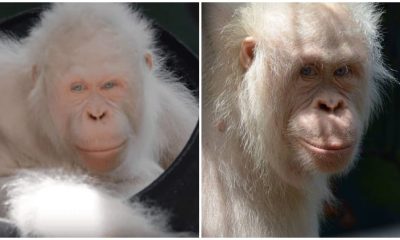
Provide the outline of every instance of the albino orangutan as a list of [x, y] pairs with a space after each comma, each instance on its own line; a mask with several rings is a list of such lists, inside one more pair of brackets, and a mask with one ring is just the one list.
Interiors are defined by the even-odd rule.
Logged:
[[127, 237], [170, 236], [166, 214], [149, 209], [138, 203], [129, 204], [129, 198], [157, 178], [181, 151], [195, 126], [198, 113], [196, 101], [187, 88], [170, 72], [166, 69], [155, 45], [156, 41], [151, 25], [137, 12], [122, 4], [56, 4], [43, 13], [39, 23], [31, 29], [29, 36], [19, 41], [3, 34], [0, 44], [0, 110], [4, 113], [0, 120], [0, 171], [2, 190], [2, 216], [12, 221], [20, 229], [22, 236], [123, 236]]
[[203, 15], [203, 49], [202, 180], [202, 236], [247, 237], [302, 237], [318, 235], [318, 218], [323, 200], [329, 199], [328, 179], [331, 175], [346, 172], [353, 164], [358, 154], [360, 142], [372, 112], [378, 104], [381, 84], [392, 78], [382, 62], [379, 25], [380, 13], [373, 4], [361, 3], [248, 3], [244, 4], [205, 4]]

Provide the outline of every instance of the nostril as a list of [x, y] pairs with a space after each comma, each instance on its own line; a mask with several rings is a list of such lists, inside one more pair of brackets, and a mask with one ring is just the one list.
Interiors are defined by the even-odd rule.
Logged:
[[97, 117], [90, 113], [88, 113], [88, 117], [93, 120], [97, 120]]
[[332, 102], [322, 101], [318, 101], [318, 105], [317, 105], [319, 110], [321, 110], [325, 112], [332, 113], [330, 112], [335, 113], [337, 111], [338, 111], [345, 107], [343, 101]]
[[332, 110], [328, 105], [323, 102], [319, 102], [318, 105], [319, 109], [326, 112], [330, 112]]
[[88, 116], [91, 120], [95, 120], [95, 121], [103, 119], [106, 115], [106, 112], [102, 112], [101, 114], [95, 114], [88, 112]]
[[334, 108], [333, 111], [336, 111], [342, 109], [344, 107], [344, 103], [341, 101], [339, 101]]
[[107, 112], [103, 112], [99, 117], [99, 119], [103, 119], [105, 117], [106, 113]]

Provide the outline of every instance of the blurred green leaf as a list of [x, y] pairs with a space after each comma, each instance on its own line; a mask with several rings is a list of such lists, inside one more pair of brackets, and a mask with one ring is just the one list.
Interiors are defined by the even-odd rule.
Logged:
[[393, 211], [400, 212], [400, 172], [394, 163], [386, 161], [382, 159], [378, 158], [367, 158], [369, 159], [364, 159], [360, 165], [362, 164], [363, 171], [358, 178], [358, 182], [360, 186], [360, 189], [370, 201], [383, 207]]

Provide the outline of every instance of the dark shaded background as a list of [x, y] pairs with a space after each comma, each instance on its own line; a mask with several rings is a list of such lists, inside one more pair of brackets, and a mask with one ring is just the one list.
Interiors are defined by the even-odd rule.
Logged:
[[[387, 89], [387, 95], [383, 98], [382, 110], [373, 121], [364, 139], [361, 156], [357, 165], [346, 177], [332, 181], [333, 192], [340, 202], [336, 207], [328, 204], [325, 208], [325, 221], [322, 226], [322, 236], [361, 236], [368, 237], [375, 236], [390, 237], [395, 236], [400, 237], [400, 85], [395, 84]], [[383, 46], [386, 63], [393, 71], [398, 83], [400, 82], [400, 3], [386, 3], [377, 5], [384, 11], [382, 24], [384, 40]]]
[[[198, 20], [199, 18], [198, 3], [138, 3], [133, 5], [137, 7], [143, 13], [166, 30], [170, 32], [174, 35], [187, 46], [198, 56], [199, 23]], [[22, 12], [26, 10], [47, 5], [46, 3], [1, 3], [0, 8], [0, 19], [6, 18]]]

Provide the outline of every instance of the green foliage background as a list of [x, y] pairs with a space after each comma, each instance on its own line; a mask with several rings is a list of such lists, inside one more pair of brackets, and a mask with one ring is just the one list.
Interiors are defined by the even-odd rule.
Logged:
[[[361, 155], [358, 162], [352, 171], [344, 178], [333, 180], [332, 185], [335, 195], [339, 201], [336, 207], [335, 214], [328, 214], [322, 228], [322, 236], [343, 236], [347, 234], [360, 233], [373, 229], [394, 226], [398, 229], [400, 222], [400, 84], [400, 33], [399, 29], [400, 19], [400, 3], [381, 3], [377, 5], [385, 12], [382, 16], [382, 25], [384, 41], [383, 46], [385, 61], [391, 69], [396, 79], [396, 83], [390, 84], [386, 87], [381, 108], [371, 123], [363, 142]], [[398, 237], [400, 237], [400, 230], [398, 230]]]

